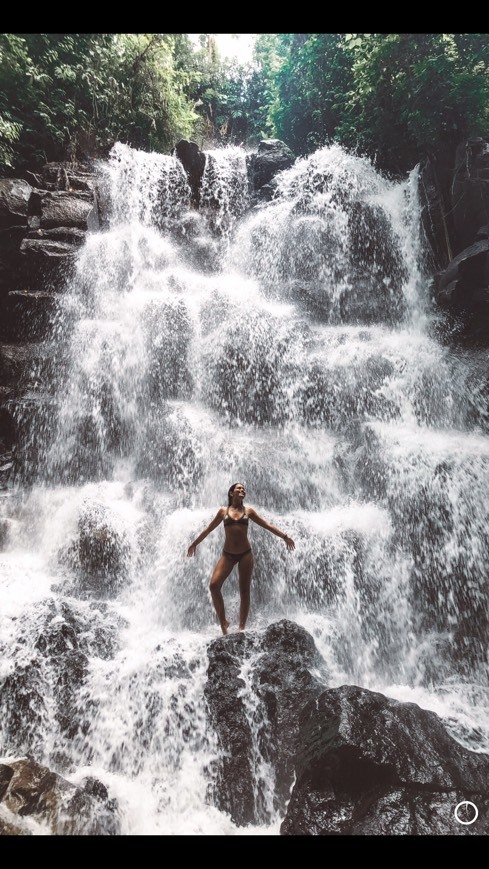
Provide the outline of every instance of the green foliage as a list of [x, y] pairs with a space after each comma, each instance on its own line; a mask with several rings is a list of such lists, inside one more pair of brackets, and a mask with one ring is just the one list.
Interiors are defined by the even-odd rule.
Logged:
[[262, 70], [270, 81], [267, 117], [277, 136], [284, 139], [297, 154], [307, 154], [321, 145], [334, 140], [376, 159], [381, 167], [393, 173], [406, 172], [426, 153], [442, 148], [453, 149], [454, 144], [469, 135], [489, 135], [489, 43], [485, 34], [279, 34], [274, 37], [275, 66], [262, 60]]
[[445, 148], [450, 153], [457, 142], [470, 135], [489, 136], [489, 42], [485, 34], [259, 34], [253, 63], [244, 65], [220, 58], [214, 36], [203, 33], [196, 48], [187, 34], [0, 34], [0, 172], [12, 174], [54, 160], [104, 155], [115, 141], [123, 141], [139, 149], [169, 152], [180, 138], [195, 138], [202, 149], [228, 143], [254, 147], [261, 138], [281, 137], [298, 157], [334, 140], [376, 160], [380, 168], [396, 174], [406, 172], [427, 153]]
[[191, 134], [196, 118], [185, 92], [189, 77], [175, 61], [176, 48], [184, 44], [175, 34], [2, 34], [0, 40], [0, 155], [5, 167], [35, 166], [51, 160], [100, 155], [117, 140], [148, 150], [170, 150], [176, 139]]
[[15, 35], [7, 34], [0, 34], [0, 171], [6, 167], [13, 167], [17, 150], [17, 144], [24, 124], [12, 104], [14, 95], [21, 101], [28, 101], [33, 91], [30, 82], [29, 74], [31, 70], [31, 64], [23, 40]]
[[451, 146], [463, 138], [474, 134], [485, 135], [489, 130], [488, 102], [489, 94], [489, 47], [486, 36], [473, 34], [372, 34], [346, 37], [346, 49], [352, 60], [353, 88], [346, 101], [344, 118], [337, 131], [340, 140], [349, 145], [355, 144], [371, 154], [376, 153], [381, 163], [389, 165], [391, 169], [401, 171], [411, 167], [422, 156], [432, 150]]
[[274, 96], [270, 106], [269, 119], [279, 137], [284, 139], [297, 155], [309, 153], [334, 138], [336, 129], [342, 117], [344, 96], [352, 87], [351, 74], [351, 64], [344, 48], [342, 34], [279, 34], [275, 46]]
[[253, 64], [240, 64], [233, 60], [221, 58], [213, 35], [202, 34], [200, 40], [200, 45], [186, 63], [190, 74], [188, 92], [199, 118], [195, 128], [195, 136], [200, 146], [204, 148], [224, 144], [237, 144], [248, 145], [253, 141], [261, 119], [262, 109], [261, 89], [263, 78]]

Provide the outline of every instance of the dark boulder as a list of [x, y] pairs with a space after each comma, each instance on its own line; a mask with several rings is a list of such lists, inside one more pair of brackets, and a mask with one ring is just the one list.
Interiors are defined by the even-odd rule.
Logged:
[[200, 191], [201, 183], [204, 172], [206, 160], [205, 154], [201, 151], [196, 143], [192, 141], [180, 140], [176, 145], [172, 152], [181, 162], [187, 175], [192, 194], [192, 204], [195, 208], [199, 208], [200, 198]]
[[1, 230], [14, 226], [27, 226], [28, 222], [28, 207], [32, 189], [31, 185], [21, 179], [6, 179], [4, 178], [0, 180], [0, 228]]
[[489, 338], [489, 142], [479, 137], [461, 141], [456, 150], [453, 166], [449, 172], [446, 166], [438, 166], [435, 159], [428, 160], [420, 167], [419, 183], [422, 220], [424, 230], [427, 266], [432, 275], [432, 296], [434, 304], [444, 313], [445, 322], [440, 328], [440, 338], [453, 343], [488, 346]]
[[437, 169], [436, 161], [428, 157], [421, 166], [419, 171], [418, 184], [421, 212], [421, 225], [424, 241], [424, 258], [427, 270], [431, 273], [445, 269], [449, 263], [452, 256], [451, 241], [451, 222], [446, 200], [447, 194], [444, 190]]
[[444, 272], [435, 274], [432, 286], [434, 298], [440, 309], [446, 312], [452, 325], [454, 335], [465, 343], [470, 342], [480, 345], [486, 346], [489, 341], [489, 236], [482, 227], [474, 243], [463, 250], [452, 260]]
[[[487, 834], [489, 827], [489, 757], [465, 749], [449, 735], [436, 714], [422, 709], [414, 703], [403, 703], [356, 686], [343, 686], [325, 692], [303, 709], [301, 716], [302, 748], [296, 763], [296, 781], [281, 829], [282, 835], [446, 835]], [[476, 824], [464, 826], [457, 821], [455, 810], [459, 803], [468, 800], [477, 806], [479, 814]]]
[[87, 498], [79, 510], [76, 533], [58, 552], [59, 563], [72, 571], [76, 581], [76, 590], [82, 597], [96, 593], [101, 597], [105, 595], [112, 596], [126, 581], [129, 573], [131, 557], [131, 548], [126, 529], [120, 526], [120, 521], [105, 505]]
[[32, 173], [28, 173], [37, 187], [42, 187], [47, 190], [92, 191], [96, 190], [95, 171], [93, 161], [81, 162], [60, 161], [45, 164], [40, 175], [35, 175]]
[[[92, 777], [87, 778], [82, 787], [76, 786], [48, 768], [39, 764], [33, 760], [23, 758], [0, 765], [0, 780], [4, 785], [0, 791], [0, 804], [11, 813], [12, 821], [9, 825], [17, 829], [18, 834], [25, 834], [28, 829], [21, 823], [30, 818], [52, 835], [117, 835], [121, 832], [117, 805], [114, 799], [110, 798], [105, 785]], [[18, 818], [19, 824], [14, 823]]]
[[274, 811], [284, 811], [294, 776], [294, 761], [300, 740], [299, 725], [299, 712], [308, 701], [319, 694], [323, 687], [316, 674], [325, 667], [312, 638], [303, 628], [287, 619], [269, 626], [262, 634], [252, 632], [229, 635], [213, 642], [208, 649], [209, 660], [208, 679], [205, 691], [211, 721], [217, 733], [220, 757], [213, 797], [218, 808], [229, 813], [236, 824], [243, 825], [268, 821]]
[[248, 157], [248, 171], [251, 190], [256, 193], [260, 192], [262, 187], [265, 199], [270, 199], [271, 195], [269, 184], [278, 172], [291, 167], [295, 161], [295, 156], [288, 146], [280, 140], [276, 139], [260, 140], [257, 152]]
[[452, 185], [453, 220], [456, 237], [454, 253], [457, 254], [472, 243], [479, 228], [489, 222], [489, 143], [478, 137], [474, 137], [460, 144], [456, 152], [455, 161], [455, 167]]
[[53, 191], [46, 193], [41, 202], [40, 226], [43, 230], [55, 227], [75, 227], [85, 230], [98, 228], [98, 217], [92, 192]]

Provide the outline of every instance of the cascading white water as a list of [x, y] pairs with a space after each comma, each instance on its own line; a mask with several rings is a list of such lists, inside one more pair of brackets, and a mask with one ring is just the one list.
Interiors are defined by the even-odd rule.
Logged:
[[200, 211], [205, 214], [214, 232], [219, 235], [229, 236], [236, 221], [246, 210], [250, 201], [246, 162], [246, 155], [242, 148], [234, 146], [229, 146], [225, 148], [206, 151], [206, 160], [200, 190]]
[[[367, 163], [335, 146], [318, 151], [279, 176], [274, 199], [247, 212], [246, 155], [238, 149], [208, 155], [201, 213], [190, 211], [190, 192], [179, 160], [116, 146], [101, 170], [110, 218], [103, 231], [90, 235], [79, 255], [75, 278], [65, 297], [58, 329], [60, 350], [55, 417], [43, 430], [32, 430], [42, 457], [35, 484], [4, 507], [11, 522], [10, 546], [1, 554], [0, 679], [7, 700], [0, 728], [3, 754], [31, 753], [75, 783], [89, 773], [104, 782], [121, 807], [124, 833], [278, 833], [280, 820], [266, 791], [267, 765], [257, 750], [254, 760], [259, 826], [239, 830], [208, 798], [217, 747], [205, 713], [206, 646], [219, 635], [208, 592], [209, 577], [222, 545], [220, 529], [205, 540], [194, 560], [186, 559], [186, 548], [225, 502], [230, 483], [244, 481], [249, 504], [296, 539], [296, 552], [288, 553], [280, 540], [257, 527], [251, 529], [255, 560], [249, 630], [259, 630], [284, 616], [310, 631], [327, 664], [330, 687], [352, 682], [437, 711], [458, 740], [476, 750], [489, 751], [488, 691], [486, 667], [489, 446], [487, 408], [477, 380], [479, 359], [442, 347], [431, 334], [427, 282], [421, 268], [416, 172], [403, 185], [386, 181]], [[73, 679], [81, 685], [66, 714], [77, 726], [68, 726], [54, 700], [59, 674], [43, 649], [73, 649]], [[239, 602], [234, 574], [222, 589], [234, 628]], [[14, 709], [28, 693], [30, 714], [20, 720]], [[264, 725], [252, 696], [245, 698], [252, 719]]]

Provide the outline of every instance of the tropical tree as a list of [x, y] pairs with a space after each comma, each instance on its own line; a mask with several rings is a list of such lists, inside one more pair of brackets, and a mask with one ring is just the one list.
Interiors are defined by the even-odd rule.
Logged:
[[260, 37], [257, 56], [267, 82], [266, 117], [275, 134], [286, 141], [297, 154], [306, 154], [330, 141], [337, 141], [376, 160], [380, 168], [393, 173], [404, 173], [428, 153], [435, 151], [453, 152], [456, 143], [468, 135], [489, 135], [489, 42], [485, 34], [280, 34]]
[[484, 34], [372, 34], [346, 36], [346, 50], [352, 61], [352, 87], [344, 107], [344, 116], [337, 130], [339, 139], [349, 145], [361, 148], [394, 171], [405, 171], [430, 151], [447, 149], [452, 150], [455, 144], [470, 135], [486, 135], [489, 131], [489, 44]]
[[2, 34], [0, 38], [0, 156], [5, 167], [34, 166], [50, 160], [99, 155], [118, 139], [143, 149], [169, 150], [178, 138], [190, 134], [197, 118], [186, 94], [189, 79], [182, 66], [175, 62], [175, 55], [183, 43], [175, 34]]

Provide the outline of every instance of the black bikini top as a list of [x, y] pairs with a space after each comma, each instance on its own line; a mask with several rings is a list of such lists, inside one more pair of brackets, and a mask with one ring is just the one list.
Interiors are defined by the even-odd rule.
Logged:
[[243, 508], [243, 515], [238, 519], [234, 519], [229, 516], [229, 507], [223, 520], [224, 525], [244, 523], [242, 524], [248, 524], [248, 517], [246, 514], [246, 508]]

